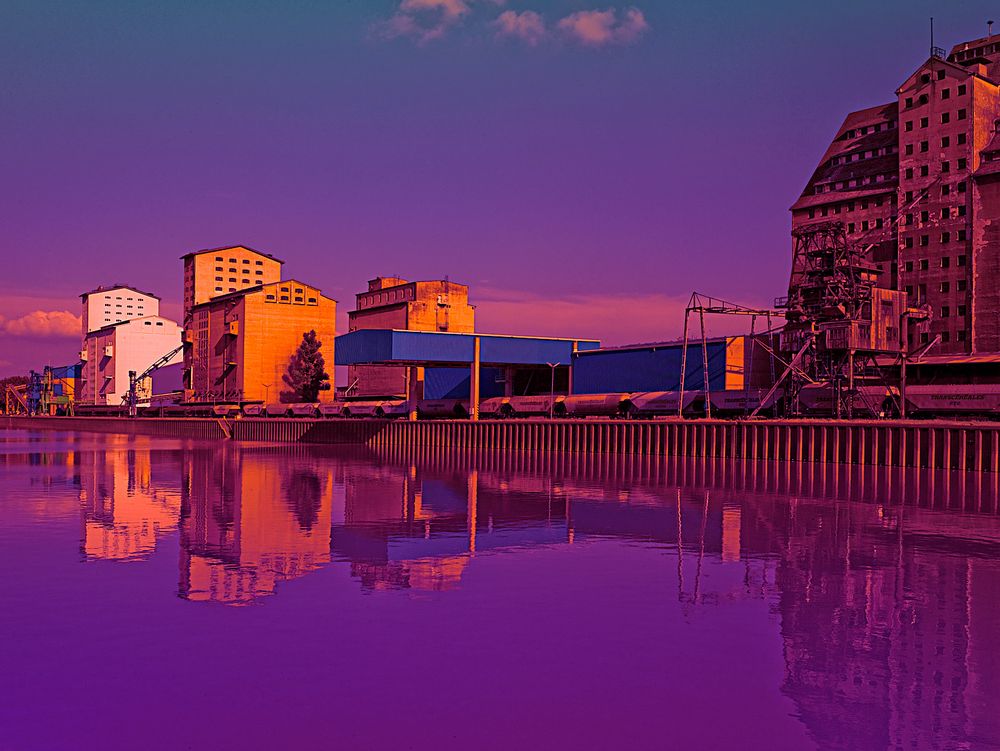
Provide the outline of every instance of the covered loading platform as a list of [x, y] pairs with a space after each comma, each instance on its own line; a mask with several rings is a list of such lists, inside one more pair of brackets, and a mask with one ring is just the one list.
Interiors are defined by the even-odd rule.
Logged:
[[455, 367], [468, 369], [470, 375], [469, 418], [478, 420], [480, 395], [481, 369], [485, 367], [512, 368], [529, 366], [540, 367], [571, 366], [573, 352], [600, 348], [600, 342], [595, 340], [515, 336], [491, 334], [436, 332], [382, 329], [366, 329], [348, 333], [335, 338], [335, 362], [338, 366], [361, 365], [401, 366], [409, 368], [408, 394], [412, 400], [422, 398], [423, 368]]

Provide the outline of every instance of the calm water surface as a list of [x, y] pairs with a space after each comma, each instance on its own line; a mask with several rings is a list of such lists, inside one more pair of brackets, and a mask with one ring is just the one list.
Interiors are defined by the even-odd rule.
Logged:
[[562, 457], [377, 454], [359, 449], [232, 445], [80, 434], [0, 432], [0, 749], [298, 749], [1000, 749], [1000, 536], [995, 478], [773, 464], [599, 461]]

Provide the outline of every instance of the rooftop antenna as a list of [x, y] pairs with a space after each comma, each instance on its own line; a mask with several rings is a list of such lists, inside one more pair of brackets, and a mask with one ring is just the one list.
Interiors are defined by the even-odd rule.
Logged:
[[933, 58], [935, 50], [934, 37], [934, 18], [930, 16], [930, 53]]

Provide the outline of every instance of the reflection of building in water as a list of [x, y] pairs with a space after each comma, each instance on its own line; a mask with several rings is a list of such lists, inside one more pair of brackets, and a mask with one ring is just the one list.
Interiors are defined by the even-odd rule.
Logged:
[[330, 561], [331, 520], [335, 503], [332, 470], [308, 458], [300, 459], [277, 453], [261, 453], [229, 448], [187, 454], [184, 469], [184, 502], [181, 529], [180, 593], [185, 599], [240, 604], [274, 592], [279, 582], [302, 576]]
[[[997, 738], [1000, 730], [995, 711], [1000, 696], [994, 643], [1000, 603], [1000, 525], [992, 518], [987, 529], [950, 529], [948, 516], [920, 510], [886, 511], [876, 506], [791, 503], [784, 513], [757, 512], [777, 526], [786, 543], [777, 577], [787, 671], [784, 690], [797, 704], [803, 720], [824, 748], [849, 749], [972, 748], [975, 738]], [[990, 562], [967, 556], [970, 536], [993, 535]]]
[[526, 479], [528, 489], [517, 487], [518, 480], [503, 486], [494, 478], [460, 470], [418, 470], [415, 466], [361, 465], [351, 468], [345, 490], [344, 524], [334, 526], [331, 545], [335, 555], [350, 562], [352, 572], [366, 589], [403, 588], [422, 590], [443, 590], [456, 587], [474, 554], [500, 548], [566, 543], [565, 499], [553, 499], [543, 494], [551, 492], [551, 483], [537, 478]]
[[82, 551], [86, 557], [96, 559], [127, 560], [141, 559], [152, 553], [161, 535], [177, 528], [181, 504], [180, 489], [177, 484], [176, 459], [165, 451], [154, 452], [139, 439], [127, 448], [115, 448], [81, 455], [80, 476], [80, 498], [83, 514], [83, 530]]

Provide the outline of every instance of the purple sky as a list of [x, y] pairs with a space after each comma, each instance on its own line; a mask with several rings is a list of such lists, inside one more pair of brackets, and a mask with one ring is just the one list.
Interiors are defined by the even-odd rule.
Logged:
[[[342, 321], [365, 281], [376, 275], [452, 279], [470, 284], [482, 331], [598, 337], [610, 344], [674, 337], [681, 330], [683, 302], [693, 289], [759, 305], [784, 292], [790, 250], [788, 209], [847, 111], [891, 100], [895, 88], [927, 55], [928, 2], [840, 3], [835, 11], [818, 3], [687, 3], [635, 0], [634, 5], [578, 0], [384, 0], [131, 3], [10, 0], [0, 14], [0, 242], [0, 375], [71, 360], [78, 343], [71, 336], [80, 292], [102, 283], [126, 282], [162, 295], [167, 315], [179, 315], [182, 254], [197, 248], [243, 243], [287, 259], [286, 273], [317, 284], [340, 302]], [[938, 9], [938, 45], [984, 36], [989, 3], [974, 0]], [[717, 321], [710, 332], [720, 333], [733, 324]]]

